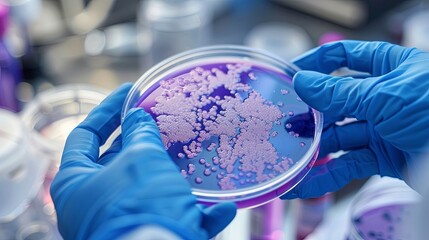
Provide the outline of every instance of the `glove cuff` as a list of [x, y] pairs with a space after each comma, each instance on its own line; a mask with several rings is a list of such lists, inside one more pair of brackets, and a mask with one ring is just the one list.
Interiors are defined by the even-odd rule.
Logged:
[[198, 232], [191, 229], [185, 227], [176, 221], [166, 217], [157, 215], [147, 214], [137, 214], [139, 215], [124, 216], [109, 220], [109, 221], [103, 224], [99, 227], [90, 235], [89, 239], [117, 239], [126, 235], [139, 228], [143, 226], [159, 226], [176, 234], [182, 239], [193, 240], [208, 239], [207, 233], [203, 229]]

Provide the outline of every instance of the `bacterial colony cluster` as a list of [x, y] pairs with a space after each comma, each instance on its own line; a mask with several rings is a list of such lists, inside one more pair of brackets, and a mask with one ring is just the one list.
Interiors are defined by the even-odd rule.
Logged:
[[[163, 144], [183, 175], [194, 187], [205, 190], [235, 190], [258, 185], [285, 173], [306, 153], [313, 140], [314, 134], [314, 117], [311, 109], [299, 99], [293, 90], [290, 77], [283, 73], [254, 64], [221, 62], [214, 64], [205, 64], [185, 69], [163, 78], [142, 95], [138, 106], [142, 107], [153, 116], [159, 127]], [[304, 128], [302, 122], [298, 124], [300, 130], [294, 131], [294, 117], [307, 116]], [[304, 135], [299, 134], [305, 128]]]

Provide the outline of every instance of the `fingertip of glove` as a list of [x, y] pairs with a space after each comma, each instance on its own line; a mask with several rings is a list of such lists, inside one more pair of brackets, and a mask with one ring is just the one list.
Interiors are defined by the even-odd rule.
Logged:
[[222, 208], [224, 213], [225, 213], [224, 217], [229, 221], [232, 221], [235, 217], [237, 213], [237, 205], [233, 202], [226, 202], [221, 204], [223, 205]]
[[299, 197], [297, 193], [293, 191], [289, 192], [281, 196], [280, 197], [281, 200], [291, 200], [295, 199]]
[[225, 210], [225, 212], [233, 213], [233, 217], [235, 217], [237, 209], [237, 207], [236, 203], [232, 202], [224, 202], [226, 203], [222, 203], [222, 206]]
[[130, 90], [132, 88], [133, 84], [129, 82], [125, 83], [124, 83], [118, 87], [115, 91], [112, 92], [115, 93], [126, 96]]
[[121, 89], [128, 89], [129, 90], [133, 85], [134, 84], [130, 82], [126, 82], [120, 85], [122, 86], [118, 87]]
[[311, 83], [326, 76], [325, 74], [313, 71], [310, 71], [304, 70], [296, 73], [293, 78], [293, 83], [295, 87], [307, 87], [311, 85]]
[[148, 113], [142, 108], [133, 108], [126, 115], [122, 124], [122, 132], [124, 136], [122, 137], [125, 139], [133, 132], [143, 130], [143, 128], [145, 132], [151, 131], [149, 132], [154, 132], [158, 134], [159, 129], [158, 129], [157, 125], [151, 115]]
[[210, 238], [214, 237], [216, 235], [220, 232], [235, 218], [237, 211], [237, 207], [235, 203], [231, 202], [225, 202], [223, 203], [219, 203], [203, 209], [203, 217], [202, 226], [207, 232]]
[[319, 92], [320, 88], [320, 81], [323, 80], [326, 75], [318, 72], [310, 71], [298, 71], [293, 78], [293, 85], [296, 92], [301, 99], [308, 103], [311, 103], [315, 93]]
[[153, 121], [153, 117], [142, 108], [141, 107], [137, 107], [130, 110], [126, 115], [124, 119], [124, 124], [140, 122], [148, 122]]

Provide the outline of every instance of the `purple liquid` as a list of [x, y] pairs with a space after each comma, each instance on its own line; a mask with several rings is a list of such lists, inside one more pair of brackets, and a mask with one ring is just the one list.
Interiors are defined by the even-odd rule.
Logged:
[[[175, 73], [159, 81], [143, 94], [137, 106], [143, 107], [156, 121], [160, 129], [164, 144], [170, 155], [192, 187], [205, 190], [233, 190], [245, 188], [260, 184], [277, 177], [288, 171], [308, 150], [312, 143], [315, 132], [315, 122], [312, 110], [298, 98], [293, 89], [290, 76], [259, 66], [242, 63], [226, 63], [222, 63], [197, 66]], [[261, 198], [269, 200], [283, 193], [299, 181], [306, 173], [301, 173], [292, 181], [278, 189], [274, 189]], [[312, 166], [312, 160], [305, 170]], [[191, 163], [193, 171], [188, 171]]]
[[414, 239], [410, 230], [403, 227], [405, 223], [405, 219], [410, 219], [409, 217], [412, 211], [412, 204], [400, 204], [394, 205], [385, 206], [378, 208], [370, 210], [353, 219], [353, 223], [354, 227], [358, 234], [360, 236], [364, 239], [391, 240], [410, 239]]

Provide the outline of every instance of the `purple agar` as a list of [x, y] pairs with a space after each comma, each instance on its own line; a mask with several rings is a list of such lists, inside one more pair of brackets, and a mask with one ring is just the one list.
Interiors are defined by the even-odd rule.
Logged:
[[[143, 107], [155, 120], [160, 130], [162, 140], [167, 151], [182, 173], [192, 186], [194, 194], [199, 195], [195, 192], [221, 193], [238, 193], [242, 190], [253, 189], [269, 184], [267, 188], [255, 194], [220, 197], [199, 198], [200, 202], [209, 204], [228, 200], [236, 201], [239, 207], [257, 206], [284, 193], [298, 183], [306, 174], [316, 158], [318, 141], [317, 137], [316, 124], [321, 124], [320, 115], [300, 100], [293, 89], [291, 75], [256, 61], [241, 58], [234, 61], [227, 61], [216, 58], [209, 61], [186, 64], [154, 79], [149, 87], [133, 96], [126, 98], [135, 101], [124, 107], [124, 114], [133, 107]], [[291, 169], [297, 169], [289, 180], [276, 185], [270, 184], [287, 174]], [[294, 125], [299, 125], [305, 132], [296, 132]], [[296, 119], [305, 121], [296, 124]]]
[[[186, 166], [189, 175], [202, 172], [210, 179], [205, 181], [203, 186], [200, 181], [195, 181], [200, 187], [204, 187], [208, 190], [229, 190], [252, 186], [252, 182], [248, 184], [237, 184], [240, 180], [238, 174], [242, 171], [250, 179], [257, 183], [262, 183], [282, 174], [294, 164], [283, 160], [277, 149], [282, 149], [284, 153], [297, 160], [306, 152], [306, 146], [311, 145], [314, 136], [301, 137], [295, 132], [292, 139], [288, 133], [281, 125], [285, 124], [288, 118], [296, 114], [309, 114], [308, 106], [297, 101], [295, 94], [284, 95], [281, 91], [291, 93], [291, 79], [272, 70], [244, 63], [219, 63], [197, 66], [183, 71], [179, 74], [161, 80], [158, 88], [142, 99], [139, 105], [151, 114], [158, 124], [164, 144], [178, 166], [182, 168]], [[228, 177], [213, 181], [211, 175], [202, 167], [192, 164], [196, 160], [210, 168], [210, 163], [200, 159], [211, 159], [218, 156], [222, 168], [228, 173]], [[281, 107], [271, 104], [275, 102], [285, 102], [288, 110], [286, 118], [282, 114]], [[264, 88], [261, 84], [271, 85], [272, 89], [282, 89], [265, 94]], [[249, 76], [257, 79], [253, 81]], [[314, 125], [314, 121], [307, 122]], [[241, 171], [237, 169], [240, 164]], [[271, 165], [270, 170], [266, 165]]]

